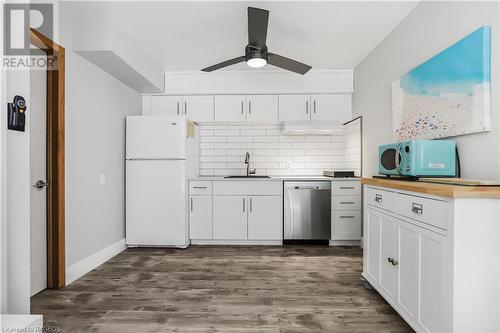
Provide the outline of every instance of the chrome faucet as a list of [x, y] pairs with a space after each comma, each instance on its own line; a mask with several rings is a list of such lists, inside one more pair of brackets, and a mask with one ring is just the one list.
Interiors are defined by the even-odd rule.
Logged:
[[247, 177], [251, 175], [256, 173], [256, 169], [250, 169], [250, 156], [249, 152], [246, 152], [245, 159], [244, 163], [246, 164], [246, 175]]

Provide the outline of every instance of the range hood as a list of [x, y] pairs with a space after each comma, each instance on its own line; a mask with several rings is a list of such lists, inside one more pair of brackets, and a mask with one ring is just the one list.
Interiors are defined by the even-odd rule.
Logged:
[[281, 126], [282, 126], [282, 135], [331, 135], [337, 133], [341, 133], [343, 128], [342, 124], [338, 122], [314, 121], [299, 121], [295, 122], [283, 122]]

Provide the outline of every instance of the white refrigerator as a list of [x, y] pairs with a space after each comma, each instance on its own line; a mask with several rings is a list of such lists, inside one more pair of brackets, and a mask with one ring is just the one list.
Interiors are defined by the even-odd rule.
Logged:
[[126, 242], [128, 246], [157, 246], [186, 248], [189, 244], [186, 202], [186, 158], [187, 128], [185, 116], [128, 116], [126, 120]]

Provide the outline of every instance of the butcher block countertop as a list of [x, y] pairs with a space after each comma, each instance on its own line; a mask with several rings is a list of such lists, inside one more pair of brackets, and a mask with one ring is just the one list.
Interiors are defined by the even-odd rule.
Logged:
[[427, 194], [432, 195], [455, 198], [489, 198], [500, 199], [500, 186], [473, 186], [449, 184], [440, 184], [423, 181], [422, 180], [418, 181], [396, 180], [376, 178], [362, 178], [362, 184], [396, 189]]

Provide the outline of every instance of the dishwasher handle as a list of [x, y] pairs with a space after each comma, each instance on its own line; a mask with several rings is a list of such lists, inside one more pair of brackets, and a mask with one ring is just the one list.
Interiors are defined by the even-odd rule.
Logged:
[[295, 186], [294, 189], [320, 189], [320, 186]]

